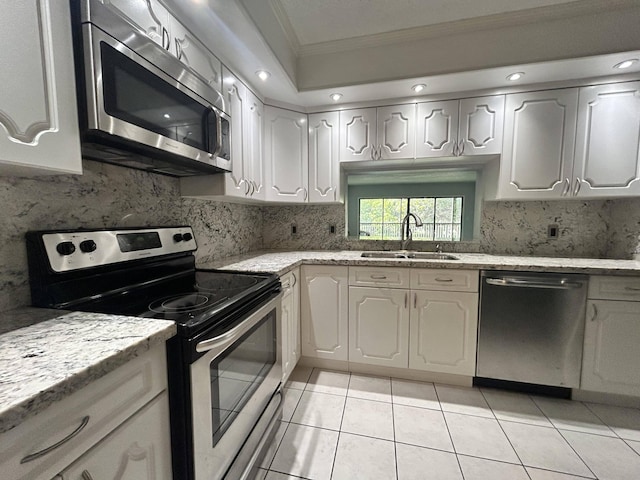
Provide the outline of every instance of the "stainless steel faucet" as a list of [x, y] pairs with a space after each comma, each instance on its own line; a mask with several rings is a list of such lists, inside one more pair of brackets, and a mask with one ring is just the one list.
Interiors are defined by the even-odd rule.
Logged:
[[[416, 215], [412, 213], [408, 213], [403, 219], [401, 225], [401, 250], [407, 250], [412, 240], [412, 232], [410, 228], [410, 218], [413, 217], [415, 222], [416, 227], [422, 227], [423, 223], [421, 219]], [[406, 239], [405, 236], [405, 230], [406, 232]]]

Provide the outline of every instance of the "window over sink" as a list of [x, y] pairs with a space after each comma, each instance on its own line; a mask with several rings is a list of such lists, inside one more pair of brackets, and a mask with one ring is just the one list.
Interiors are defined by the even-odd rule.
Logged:
[[410, 222], [414, 241], [465, 241], [472, 240], [474, 235], [474, 218], [476, 214], [476, 171], [433, 171], [406, 170], [399, 172], [373, 172], [350, 174], [347, 180], [347, 220], [349, 237], [364, 240], [400, 240], [402, 219], [409, 213], [418, 216], [424, 225], [417, 228], [413, 217]]

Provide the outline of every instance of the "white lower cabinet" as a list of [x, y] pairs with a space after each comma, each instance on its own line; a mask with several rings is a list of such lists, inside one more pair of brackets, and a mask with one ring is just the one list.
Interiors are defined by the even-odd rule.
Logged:
[[[93, 479], [132, 479], [161, 480], [170, 478], [171, 466], [168, 407], [167, 400], [167, 376], [166, 353], [164, 345], [159, 345], [133, 359], [78, 391], [50, 406], [42, 412], [0, 435], [0, 479], [11, 480], [51, 479], [60, 472], [76, 472], [76, 462], [87, 461], [91, 468], [84, 467], [74, 476], [63, 475], [56, 478], [85, 480]], [[146, 468], [145, 461], [156, 475], [142, 475], [138, 466]], [[151, 467], [149, 462], [155, 462], [156, 467]]]
[[408, 368], [409, 310], [409, 291], [401, 289], [358, 287], [349, 287], [349, 361], [354, 362], [402, 368]]
[[440, 291], [413, 291], [410, 323], [409, 368], [429, 371], [473, 376], [475, 372], [478, 308], [478, 293]]
[[56, 480], [85, 480], [96, 479], [141, 480], [172, 480], [170, 433], [169, 428], [169, 418], [168, 397], [165, 391], [142, 409], [56, 477]]
[[640, 345], [640, 302], [593, 300], [587, 303], [587, 318], [585, 328], [585, 333], [581, 387], [584, 390], [632, 395], [640, 395], [640, 355], [638, 355], [638, 345]]
[[299, 269], [296, 269], [280, 277], [283, 291], [282, 306], [282, 358], [283, 372], [282, 383], [284, 384], [295, 367], [301, 355], [300, 344], [300, 288], [298, 280], [299, 276]]
[[478, 309], [478, 272], [465, 270], [369, 267], [350, 267], [349, 306], [349, 361], [353, 362], [450, 374], [473, 376], [475, 371]]
[[301, 314], [301, 347], [303, 356], [325, 359], [348, 361], [348, 267], [313, 265], [304, 265], [301, 269], [300, 288]]

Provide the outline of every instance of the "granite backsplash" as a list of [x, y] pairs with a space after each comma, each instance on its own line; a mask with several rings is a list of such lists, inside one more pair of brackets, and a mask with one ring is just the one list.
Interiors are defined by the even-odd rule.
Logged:
[[[363, 250], [400, 248], [397, 241], [382, 242], [364, 241], [345, 238], [345, 214], [343, 205], [253, 206], [214, 201], [181, 198], [178, 179], [91, 161], [84, 161], [84, 174], [34, 177], [0, 177], [0, 200], [3, 206], [0, 216], [0, 289], [0, 311], [30, 304], [24, 233], [31, 230], [188, 224], [193, 226], [199, 247], [197, 261], [204, 262], [261, 249], [318, 250]], [[445, 250], [463, 252], [503, 253], [517, 255], [629, 258], [640, 254], [640, 199], [534, 202], [485, 202], [480, 226], [481, 238], [470, 242], [442, 243]], [[558, 223], [560, 235], [555, 241], [546, 239], [547, 224]], [[414, 248], [428, 250], [434, 249], [434, 242], [414, 242]], [[291, 224], [296, 224], [297, 234], [291, 234]], [[335, 233], [330, 233], [330, 226], [335, 226]]]

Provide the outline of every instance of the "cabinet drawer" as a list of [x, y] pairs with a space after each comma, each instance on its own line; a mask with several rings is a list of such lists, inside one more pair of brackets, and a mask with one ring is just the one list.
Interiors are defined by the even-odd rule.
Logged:
[[411, 269], [411, 289], [451, 291], [478, 292], [478, 283], [479, 273], [475, 270], [434, 269]]
[[354, 286], [377, 286], [391, 288], [409, 288], [410, 280], [409, 269], [404, 269], [380, 267], [349, 267], [349, 285]]
[[603, 276], [591, 276], [589, 285], [588, 298], [593, 299], [625, 300], [636, 301], [640, 301], [640, 277]]
[[51, 478], [99, 441], [167, 387], [165, 346], [161, 345], [120, 367], [75, 393], [2, 435], [0, 441], [3, 447], [0, 451], [0, 469], [3, 480], [31, 480], [37, 478]]

